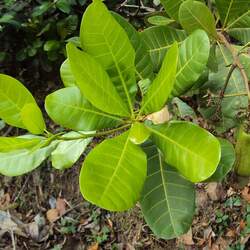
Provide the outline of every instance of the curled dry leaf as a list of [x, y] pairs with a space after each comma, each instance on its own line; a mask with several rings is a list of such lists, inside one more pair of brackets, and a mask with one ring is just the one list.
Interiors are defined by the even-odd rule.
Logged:
[[55, 222], [58, 218], [59, 217], [59, 213], [57, 209], [49, 209], [46, 214], [48, 221], [51, 223]]
[[66, 211], [66, 205], [65, 200], [61, 198], [57, 198], [56, 204], [56, 208], [60, 216], [64, 215]]
[[192, 233], [192, 229], [190, 228], [188, 232], [185, 234], [179, 237], [179, 242], [185, 245], [189, 245], [188, 246], [194, 245], [193, 237]]
[[248, 202], [249, 204], [250, 202], [250, 190], [248, 186], [244, 187], [244, 188], [241, 192], [241, 194], [242, 198]]
[[210, 182], [212, 183], [208, 183], [206, 187], [206, 191], [209, 197], [212, 201], [216, 201], [220, 200], [223, 196], [224, 195], [224, 191], [221, 184], [216, 182]]
[[171, 118], [167, 107], [166, 105], [163, 109], [157, 112], [150, 114], [146, 117], [146, 120], [150, 120], [151, 121], [155, 124], [161, 124], [166, 122], [170, 120], [170, 118]]
[[99, 244], [97, 243], [95, 243], [89, 247], [88, 246], [88, 250], [98, 250], [99, 248]]

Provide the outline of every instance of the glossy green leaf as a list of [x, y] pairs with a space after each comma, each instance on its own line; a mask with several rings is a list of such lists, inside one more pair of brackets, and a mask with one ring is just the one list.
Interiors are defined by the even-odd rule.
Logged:
[[203, 72], [206, 66], [208, 60], [210, 49], [210, 44], [209, 39], [205, 31], [201, 30], [196, 30], [185, 40], [182, 43], [179, 50], [179, 56], [175, 83], [172, 91], [172, 95], [177, 96], [183, 94], [193, 86]]
[[158, 111], [163, 107], [167, 100], [172, 90], [175, 80], [177, 66], [178, 60], [178, 47], [177, 43], [174, 43], [173, 45], [168, 51], [166, 55], [162, 65], [160, 71], [155, 79], [149, 88], [146, 94], [143, 98], [141, 108], [141, 112], [148, 114], [151, 113]]
[[205, 181], [214, 182], [219, 182], [223, 180], [230, 171], [234, 165], [236, 156], [235, 155], [235, 151], [233, 145], [227, 140], [218, 138], [221, 146], [221, 158], [218, 166], [214, 174], [207, 180]]
[[214, 18], [211, 12], [207, 6], [203, 3], [196, 1], [190, 0], [188, 0], [181, 4], [179, 11], [179, 19], [182, 26], [188, 33], [191, 33], [197, 29], [202, 29], [206, 31], [210, 36], [216, 39], [217, 37], [216, 27]]
[[69, 43], [67, 46], [67, 52], [70, 64], [70, 66], [77, 84], [81, 91], [91, 104], [97, 108], [105, 112], [117, 115], [124, 116], [129, 116], [130, 114], [128, 108], [119, 95], [105, 70], [101, 66], [93, 57], [84, 52], [79, 50], [73, 44]]
[[223, 27], [225, 27], [232, 22], [237, 19], [245, 12], [250, 9], [250, 2], [247, 0], [215, 0], [216, 6], [218, 10], [220, 18], [223, 24]]
[[246, 133], [243, 128], [244, 127], [241, 127], [238, 132], [236, 146], [235, 148], [236, 152], [236, 157], [237, 157], [235, 166], [235, 170], [238, 175], [243, 176], [250, 176], [250, 160], [249, 156], [250, 150], [250, 134]]
[[144, 187], [142, 192], [140, 201], [142, 212], [147, 223], [155, 235], [160, 238], [169, 239], [175, 238], [187, 232], [191, 225], [195, 210], [195, 189], [194, 184], [188, 181], [179, 175], [178, 172], [164, 162], [162, 155], [158, 152], [156, 148], [152, 148], [153, 150], [147, 154], [148, 158], [148, 172]]
[[179, 19], [179, 9], [181, 4], [187, 0], [160, 0], [165, 10], [169, 16], [178, 21]]
[[152, 140], [162, 152], [166, 162], [177, 169], [184, 177], [193, 182], [199, 182], [207, 179], [215, 172], [220, 160], [221, 154], [220, 143], [214, 136], [204, 129], [190, 122], [178, 121], [174, 121], [167, 124], [149, 127], [149, 129], [152, 133]]
[[149, 87], [151, 84], [151, 80], [149, 79], [143, 79], [145, 80], [141, 80], [137, 83], [140, 90], [140, 92], [142, 97], [146, 95], [147, 92]]
[[89, 5], [84, 14], [81, 25], [80, 36], [82, 47], [87, 53], [92, 55], [102, 66], [107, 72], [122, 98], [128, 105], [130, 108], [131, 113], [133, 109], [133, 102], [136, 92], [135, 69], [135, 52], [133, 46], [132, 46], [126, 33], [108, 10], [101, 0], [96, 0], [91, 4]]
[[116, 13], [112, 13], [115, 18], [117, 21], [122, 27], [126, 32], [129, 39], [135, 51], [135, 62], [136, 72], [137, 78], [138, 80], [147, 79], [147, 78], [152, 80], [154, 78], [153, 69], [153, 64], [151, 60], [150, 56], [147, 50], [147, 47], [145, 43], [142, 39], [138, 31], [124, 18]]
[[0, 152], [7, 152], [16, 150], [21, 149], [29, 149], [35, 146], [41, 142], [41, 139], [37, 138], [30, 139], [28, 138], [10, 137], [0, 137]]
[[[248, 97], [243, 95], [239, 96], [239, 94], [246, 92], [244, 82], [238, 69], [235, 69], [232, 74], [225, 92], [225, 96], [222, 101], [221, 108], [221, 112], [220, 116], [221, 120], [215, 123], [217, 131], [220, 132], [224, 132], [240, 123], [240, 118], [239, 120], [238, 115], [242, 110], [247, 108], [248, 104]], [[219, 46], [216, 51], [216, 55], [218, 62], [218, 73], [210, 72], [208, 82], [202, 86], [203, 90], [206, 94], [208, 89], [214, 96], [216, 96], [208, 107], [207, 104], [208, 99], [203, 97], [200, 102], [200, 106], [199, 110], [206, 119], [211, 119], [214, 115], [216, 108], [217, 110], [218, 97], [222, 88], [223, 88], [227, 76], [229, 71], [228, 65], [232, 64], [233, 59], [231, 53], [225, 47]]]
[[45, 101], [45, 105], [46, 111], [53, 121], [65, 127], [78, 131], [86, 131], [97, 130], [111, 127], [115, 126], [121, 122], [121, 119], [111, 115], [105, 113], [97, 109], [91, 105], [81, 93], [77, 87], [69, 87], [67, 88], [61, 89], [47, 96]]
[[142, 123], [137, 122], [132, 124], [129, 135], [130, 140], [135, 144], [141, 144], [145, 142], [149, 137], [150, 136], [150, 132], [147, 128], [143, 123]]
[[7, 75], [1, 74], [0, 75], [0, 118], [10, 125], [15, 126], [21, 128], [25, 128], [25, 126], [22, 121], [21, 116], [21, 111], [25, 104], [32, 103], [36, 103], [33, 97], [29, 91], [17, 80]]
[[63, 83], [65, 87], [71, 87], [76, 86], [76, 82], [70, 67], [69, 61], [67, 58], [62, 64], [60, 68], [60, 75]]
[[80, 190], [85, 199], [96, 205], [108, 210], [115, 211], [122, 211], [133, 207], [139, 198], [146, 176], [146, 156], [142, 149], [137, 145], [133, 144], [130, 140], [129, 135], [129, 131], [123, 134], [114, 138], [110, 139], [104, 141], [93, 149], [86, 158], [82, 167], [80, 177]]
[[[80, 157], [83, 153], [90, 142], [91, 142], [92, 138], [88, 138], [84, 139], [79, 139], [67, 141], [60, 141], [57, 147], [51, 154], [52, 166], [57, 169], [62, 170], [72, 167], [72, 166]], [[77, 132], [72, 131], [62, 136], [65, 137], [72, 138], [81, 136], [81, 134]]]
[[43, 134], [45, 129], [46, 129], [45, 121], [44, 121], [42, 113], [40, 109], [37, 105], [38, 104], [31, 103], [27, 103], [29, 104], [25, 104], [21, 111], [21, 118], [23, 123], [28, 131], [33, 134]]
[[156, 27], [152, 27], [144, 30], [141, 34], [142, 38], [144, 41], [146, 45], [154, 66], [154, 72], [158, 72], [161, 66], [167, 51], [172, 45], [175, 41], [179, 43], [180, 43], [186, 38], [186, 34], [183, 30], [179, 30], [167, 27], [162, 26], [158, 26]]
[[160, 26], [165, 26], [174, 22], [174, 20], [166, 17], [165, 16], [155, 15], [153, 16], [148, 17], [147, 21], [151, 24], [153, 25]]
[[4, 153], [0, 153], [0, 174], [8, 176], [17, 176], [25, 174], [31, 171], [40, 166], [43, 161], [47, 158], [54, 149], [56, 145], [56, 143], [52, 143], [52, 144], [46, 147], [36, 149], [36, 150], [30, 149], [32, 150], [26, 149], [20, 149], [15, 151]]

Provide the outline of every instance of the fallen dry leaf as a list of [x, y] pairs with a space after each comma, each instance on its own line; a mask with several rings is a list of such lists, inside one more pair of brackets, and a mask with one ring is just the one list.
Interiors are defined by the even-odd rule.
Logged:
[[244, 187], [244, 188], [241, 192], [241, 194], [242, 198], [248, 202], [249, 204], [250, 202], [250, 191], [248, 186]]
[[192, 230], [191, 227], [187, 233], [183, 235], [178, 238], [180, 243], [185, 244], [183, 245], [187, 245], [189, 246], [194, 245], [194, 242], [192, 236]]
[[61, 198], [57, 198], [56, 204], [56, 208], [60, 216], [63, 216], [61, 215], [65, 214], [66, 210], [66, 205], [65, 200]]
[[88, 246], [88, 250], [98, 250], [99, 246], [99, 244], [97, 243], [95, 243], [89, 247]]
[[58, 219], [59, 215], [59, 213], [57, 209], [49, 209], [46, 214], [46, 216], [49, 222], [52, 223]]
[[206, 191], [209, 197], [212, 201], [216, 201], [220, 200], [223, 196], [223, 189], [221, 184], [216, 182], [210, 182], [212, 183], [208, 183], [206, 187]]
[[227, 237], [234, 238], [236, 236], [236, 232], [234, 230], [230, 229], [229, 228], [226, 234]]

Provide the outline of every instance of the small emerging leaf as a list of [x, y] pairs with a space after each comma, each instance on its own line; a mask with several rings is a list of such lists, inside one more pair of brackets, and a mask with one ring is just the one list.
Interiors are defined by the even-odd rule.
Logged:
[[130, 130], [129, 137], [131, 141], [135, 144], [141, 144], [145, 142], [149, 137], [150, 136], [150, 132], [147, 128], [143, 123], [142, 123], [137, 122], [133, 124]]
[[46, 128], [42, 113], [37, 104], [31, 103], [29, 103], [24, 106], [21, 111], [21, 115], [22, 121], [28, 131], [33, 134], [43, 134], [43, 133]]

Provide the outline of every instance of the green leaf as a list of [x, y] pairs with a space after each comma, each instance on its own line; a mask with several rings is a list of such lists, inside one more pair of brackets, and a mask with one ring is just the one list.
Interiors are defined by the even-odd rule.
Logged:
[[81, 25], [80, 36], [82, 47], [87, 53], [92, 55], [102, 66], [107, 72], [122, 98], [129, 106], [132, 114], [133, 108], [133, 102], [136, 92], [135, 69], [135, 52], [126, 33], [101, 1], [102, 0], [96, 0], [91, 4], [89, 5], [84, 14]]
[[22, 121], [21, 116], [21, 111], [25, 104], [32, 103], [36, 103], [33, 97], [29, 91], [17, 80], [7, 75], [1, 74], [0, 75], [0, 118], [4, 120], [7, 124], [17, 127], [26, 129], [25, 128], [25, 126]]
[[233, 21], [237, 19], [247, 10], [249, 10], [250, 6], [250, 5], [249, 1], [243, 0], [215, 0], [216, 6], [218, 10], [220, 17], [221, 20], [223, 24], [223, 27], [225, 27]]
[[[242, 110], [247, 108], [248, 104], [248, 97], [243, 95], [239, 96], [239, 94], [246, 92], [244, 82], [238, 69], [235, 69], [232, 74], [225, 92], [225, 95], [222, 101], [221, 108], [221, 120], [215, 124], [218, 132], [224, 132], [240, 123], [239, 115]], [[225, 83], [225, 80], [228, 74], [229, 70], [228, 64], [229, 66], [233, 61], [232, 55], [225, 47], [219, 46], [216, 52], [216, 56], [218, 60], [218, 73], [210, 72], [209, 77], [209, 81], [201, 87], [205, 92], [209, 91], [215, 97], [212, 103], [211, 98], [209, 107], [207, 104], [208, 99], [203, 97], [200, 102], [200, 106], [199, 110], [203, 116], [207, 119], [211, 119], [214, 115], [216, 108], [217, 110], [218, 97]]]
[[236, 149], [236, 157], [237, 157], [235, 166], [235, 170], [238, 175], [243, 176], [250, 176], [250, 170], [249, 166], [250, 166], [249, 162], [250, 144], [250, 135], [244, 131], [242, 127], [241, 127], [238, 132], [236, 146], [235, 151]]
[[152, 148], [148, 154], [148, 172], [142, 193], [140, 203], [145, 220], [155, 235], [160, 238], [167, 239], [175, 238], [187, 232], [191, 225], [195, 210], [195, 191], [194, 184], [186, 180], [178, 174], [178, 172], [164, 162], [161, 155], [156, 148]]
[[164, 16], [156, 15], [148, 17], [147, 21], [151, 24], [153, 25], [160, 26], [165, 26], [174, 22], [175, 21], [171, 19]]
[[166, 162], [177, 169], [184, 177], [193, 182], [199, 182], [207, 179], [216, 171], [221, 155], [220, 143], [214, 136], [207, 131], [192, 123], [179, 121], [174, 121], [167, 124], [149, 127], [149, 129], [152, 133], [152, 139], [162, 152]]
[[67, 58], [62, 64], [60, 68], [60, 75], [63, 83], [65, 87], [71, 87], [76, 86], [76, 82], [70, 67], [69, 61]]
[[161, 0], [161, 2], [165, 10], [169, 16], [178, 21], [179, 21], [179, 9], [181, 4], [187, 0]]
[[151, 84], [151, 80], [149, 79], [143, 79], [145, 80], [141, 80], [137, 83], [140, 90], [141, 94], [142, 97], [146, 95], [147, 92], [149, 87]]
[[145, 96], [142, 101], [141, 111], [139, 112], [143, 112], [147, 114], [152, 113], [158, 111], [163, 107], [167, 100], [172, 90], [175, 80], [176, 71], [178, 59], [178, 47], [177, 43], [174, 43], [167, 53], [164, 60], [159, 73], [149, 88]]
[[181, 4], [179, 11], [179, 16], [180, 22], [182, 26], [188, 33], [192, 33], [194, 30], [198, 29], [202, 29], [206, 31], [210, 36], [216, 39], [217, 39], [217, 35], [215, 21], [213, 16], [211, 12], [208, 7], [204, 4], [200, 2], [191, 0], [188, 0]]
[[143, 123], [136, 122], [132, 124], [130, 131], [129, 137], [131, 141], [135, 144], [141, 144], [145, 142], [149, 137], [150, 136], [150, 132], [147, 128]]
[[108, 75], [98, 62], [91, 56], [84, 52], [79, 50], [73, 44], [69, 43], [67, 46], [67, 52], [69, 59], [71, 69], [76, 80], [76, 83], [84, 95], [89, 101], [92, 105], [101, 110], [105, 112], [117, 115], [124, 116], [129, 116], [129, 111], [125, 104], [119, 95], [116, 89], [112, 83]]
[[58, 0], [56, 3], [56, 7], [58, 8], [63, 12], [67, 14], [69, 14], [71, 10], [71, 2], [67, 0]]
[[7, 152], [16, 150], [21, 149], [29, 149], [35, 146], [41, 142], [41, 139], [37, 138], [30, 139], [28, 138], [9, 137], [8, 137], [0, 137], [0, 152]]
[[32, 150], [26, 149], [20, 149], [15, 151], [4, 153], [0, 153], [0, 172], [2, 175], [11, 176], [17, 176], [25, 174], [33, 170], [39, 166], [50, 154], [54, 149], [56, 145], [56, 143], [52, 143], [52, 144], [46, 147], [40, 148], [35, 150], [31, 149]]
[[203, 72], [206, 67], [209, 55], [210, 49], [210, 44], [209, 39], [205, 31], [201, 30], [196, 30], [185, 40], [182, 43], [179, 50], [179, 56], [175, 83], [171, 94], [175, 96], [179, 96], [183, 94], [193, 86], [193, 85], [198, 79]]
[[60, 47], [60, 42], [56, 40], [48, 40], [50, 41], [46, 41], [44, 45], [44, 51], [48, 51], [47, 52], [58, 50]]
[[81, 93], [77, 87], [69, 87], [57, 91], [47, 96], [45, 101], [45, 105], [46, 111], [53, 121], [65, 127], [78, 131], [88, 131], [97, 130], [105, 128], [109, 128], [118, 125], [122, 121], [121, 119], [111, 115], [105, 113], [97, 109], [91, 105]]
[[122, 27], [126, 32], [129, 39], [135, 51], [135, 62], [136, 72], [138, 80], [147, 79], [147, 78], [152, 80], [154, 78], [153, 69], [153, 64], [151, 60], [150, 56], [147, 50], [147, 47], [145, 43], [142, 39], [139, 33], [126, 19], [116, 13], [112, 13], [116, 20]]
[[85, 199], [98, 206], [111, 211], [122, 211], [133, 207], [139, 198], [146, 176], [146, 155], [139, 146], [132, 143], [129, 137], [129, 132], [127, 132], [115, 138], [106, 140], [93, 149], [86, 158], [81, 170], [80, 179], [80, 190]]
[[[72, 166], [80, 157], [83, 153], [90, 142], [91, 142], [92, 138], [88, 138], [84, 139], [79, 139], [67, 141], [60, 141], [56, 149], [51, 153], [52, 166], [57, 169], [62, 170], [72, 167]], [[63, 135], [63, 137], [68, 138], [78, 137], [82, 135], [78, 132], [73, 131]]]
[[232, 168], [235, 162], [235, 157], [236, 159], [235, 152], [233, 145], [227, 140], [218, 138], [221, 146], [221, 157], [220, 162], [214, 174], [207, 180], [205, 182], [209, 181], [214, 182], [219, 182], [223, 180]]
[[21, 111], [21, 115], [22, 121], [28, 131], [33, 134], [43, 134], [45, 129], [46, 129], [45, 121], [44, 121], [42, 113], [40, 109], [37, 105], [38, 104], [31, 103], [27, 103], [29, 104], [25, 104]]
[[186, 33], [184, 31], [162, 26], [158, 26], [156, 27], [152, 27], [144, 30], [141, 34], [142, 38], [144, 41], [146, 45], [154, 66], [154, 72], [158, 72], [160, 68], [165, 56], [167, 51], [172, 45], [175, 41], [179, 43], [183, 41], [186, 37]]

